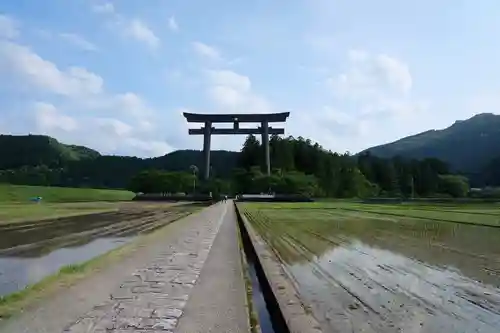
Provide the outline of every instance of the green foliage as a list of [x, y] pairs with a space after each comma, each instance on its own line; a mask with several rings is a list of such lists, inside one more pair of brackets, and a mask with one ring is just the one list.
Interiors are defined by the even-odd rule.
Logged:
[[250, 166], [258, 165], [262, 166], [264, 162], [263, 155], [264, 157], [264, 153], [258, 140], [254, 135], [249, 135], [246, 139], [243, 145], [242, 151], [243, 153], [239, 155], [238, 160], [238, 167], [248, 168]]
[[488, 184], [490, 186], [500, 186], [500, 156], [496, 155], [498, 156], [494, 158], [482, 169], [482, 173], [481, 173], [484, 184]]
[[194, 187], [195, 176], [186, 172], [167, 172], [159, 170], [146, 170], [133, 177], [129, 185], [128, 189], [136, 193], [142, 192], [143, 193], [181, 193], [192, 192]]
[[[262, 193], [273, 192], [281, 194], [299, 194], [309, 196], [359, 196], [366, 193], [366, 180], [357, 170], [354, 159], [348, 155], [339, 155], [323, 149], [320, 145], [300, 137], [296, 139], [292, 137], [284, 138], [273, 136], [270, 141], [271, 163], [273, 170], [271, 177], [262, 174], [261, 170], [264, 170], [264, 160], [256, 156], [263, 156], [263, 148], [255, 138], [249, 135], [242, 149], [239, 159], [239, 168], [233, 174], [234, 189], [238, 193]], [[367, 187], [372, 188], [371, 184]]]
[[439, 192], [442, 193], [448, 194], [453, 197], [459, 198], [460, 197], [466, 197], [469, 191], [469, 186], [468, 181], [465, 177], [456, 175], [439, 175]]
[[321, 192], [319, 188], [317, 179], [313, 175], [309, 175], [296, 171], [291, 171], [286, 173], [276, 174], [269, 176], [262, 174], [254, 178], [254, 186], [246, 191], [252, 193], [264, 193], [273, 192], [279, 194], [296, 194], [311, 197], [321, 195]]
[[429, 158], [422, 160], [414, 160], [404, 159], [398, 156], [388, 159], [377, 157], [368, 152], [358, 155], [358, 166], [361, 171], [371, 183], [378, 184], [382, 195], [392, 197], [401, 197], [430, 196], [439, 191], [438, 187], [440, 176], [449, 174], [449, 170], [446, 164], [434, 158]]
[[398, 155], [408, 158], [421, 160], [430, 157], [435, 157], [451, 166], [453, 170], [462, 172], [470, 177], [471, 181], [479, 186], [490, 184], [483, 176], [483, 169], [493, 157], [498, 156], [498, 145], [500, 141], [500, 115], [488, 114], [479, 114], [469, 119], [455, 122], [452, 126], [442, 130], [431, 130], [412, 136], [406, 137], [395, 142], [370, 148], [366, 150], [375, 155], [384, 158], [390, 158]]
[[[176, 151], [161, 157], [148, 159], [120, 156], [104, 156], [84, 147], [63, 145], [51, 138], [42, 136], [26, 136], [22, 137], [2, 136], [0, 140], [0, 148], [8, 157], [0, 163], [0, 182], [46, 186], [85, 187], [92, 188], [127, 188], [135, 192], [156, 193], [194, 192], [209, 193], [260, 193], [299, 194], [318, 197], [369, 197], [379, 195], [399, 197], [431, 196], [439, 191], [440, 175], [450, 174], [446, 164], [434, 158], [412, 160], [399, 157], [387, 159], [365, 154], [354, 157], [347, 154], [339, 154], [323, 149], [319, 144], [303, 138], [271, 136], [270, 142], [272, 176], [264, 175], [264, 149], [255, 136], [250, 135], [246, 140], [240, 153], [214, 150], [211, 155], [212, 177], [208, 182], [198, 180], [203, 164], [203, 156], [200, 151], [184, 150]], [[21, 153], [14, 156], [14, 150], [5, 145], [15, 146]], [[30, 155], [30, 149], [35, 149], [36, 153]]]
[[206, 195], [211, 194], [214, 200], [219, 200], [224, 195], [231, 194], [231, 184], [229, 181], [221, 179], [212, 178], [207, 181], [200, 182], [200, 188], [199, 192]]
[[65, 165], [68, 161], [72, 161], [97, 158], [101, 154], [89, 148], [78, 146], [65, 145], [60, 143], [55, 139], [47, 136], [35, 135], [22, 136], [0, 135], [0, 156], [2, 156], [0, 163], [0, 169], [16, 169], [24, 166], [31, 167], [40, 166], [44, 165], [51, 168], [56, 168]]
[[[62, 144], [50, 137], [36, 135], [20, 136], [0, 135], [0, 153], [2, 157], [0, 161], [0, 182], [23, 185], [104, 188], [126, 188], [133, 177], [143, 170], [153, 169], [185, 172], [203, 166], [203, 157], [201, 151], [187, 150], [179, 150], [160, 157], [144, 159], [124, 156], [102, 156], [97, 152], [85, 147]], [[212, 151], [212, 165], [215, 173], [224, 178], [230, 175], [237, 162], [238, 153], [225, 151]]]

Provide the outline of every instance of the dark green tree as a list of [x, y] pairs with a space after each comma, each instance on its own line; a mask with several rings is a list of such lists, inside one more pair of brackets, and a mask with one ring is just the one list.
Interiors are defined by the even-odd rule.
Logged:
[[450, 195], [450, 196], [458, 198], [462, 197], [466, 197], [469, 191], [469, 186], [468, 181], [465, 177], [456, 175], [439, 175], [439, 192]]

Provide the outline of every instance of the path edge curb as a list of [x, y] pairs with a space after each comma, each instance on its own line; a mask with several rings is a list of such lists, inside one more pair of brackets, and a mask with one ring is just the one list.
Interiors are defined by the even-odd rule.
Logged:
[[244, 214], [240, 214], [239, 208], [236, 206], [237, 213], [241, 218], [251, 240], [253, 246], [260, 262], [263, 268], [264, 273], [274, 294], [289, 330], [292, 333], [322, 333], [321, 327], [315, 317], [305, 309], [296, 289], [289, 274], [284, 268], [280, 260], [268, 246], [266, 242], [256, 233]]

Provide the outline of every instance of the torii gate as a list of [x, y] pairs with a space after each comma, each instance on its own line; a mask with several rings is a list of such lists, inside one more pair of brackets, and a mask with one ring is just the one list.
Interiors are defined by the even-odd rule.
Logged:
[[[210, 153], [211, 135], [240, 135], [261, 134], [262, 138], [262, 143], [265, 150], [265, 156], [267, 176], [271, 175], [269, 140], [269, 135], [277, 135], [284, 134], [284, 128], [275, 128], [269, 127], [269, 123], [278, 122], [285, 122], [289, 116], [290, 112], [266, 114], [198, 114], [185, 112], [183, 114], [188, 123], [204, 123], [204, 127], [197, 129], [189, 129], [189, 135], [204, 135], [203, 151], [204, 155], [204, 178], [209, 180], [210, 172]], [[256, 128], [249, 128], [239, 129], [239, 123], [259, 123], [262, 125]], [[215, 123], [233, 123], [233, 128], [215, 128], [211, 126]]]

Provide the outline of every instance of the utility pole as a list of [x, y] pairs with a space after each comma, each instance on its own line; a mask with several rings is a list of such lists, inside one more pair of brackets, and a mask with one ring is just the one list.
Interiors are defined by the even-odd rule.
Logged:
[[411, 198], [414, 199], [414, 178], [412, 174], [411, 179]]

